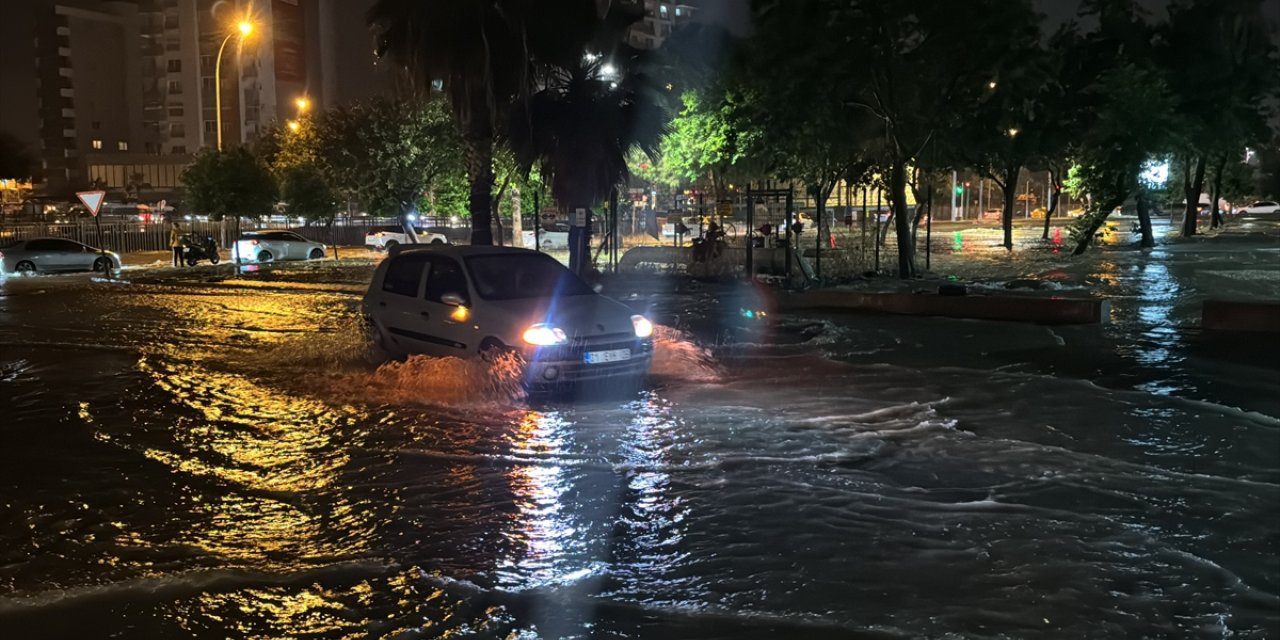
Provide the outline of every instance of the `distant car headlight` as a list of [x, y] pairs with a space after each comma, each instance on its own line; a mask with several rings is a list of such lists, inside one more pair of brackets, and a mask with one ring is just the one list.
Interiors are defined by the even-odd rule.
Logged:
[[562, 344], [568, 341], [566, 335], [560, 328], [545, 324], [536, 324], [528, 328], [523, 334], [523, 340], [530, 345], [539, 346], [550, 346]]
[[647, 338], [652, 336], [654, 330], [653, 325], [647, 318], [641, 315], [633, 315], [631, 318], [636, 336], [639, 338]]

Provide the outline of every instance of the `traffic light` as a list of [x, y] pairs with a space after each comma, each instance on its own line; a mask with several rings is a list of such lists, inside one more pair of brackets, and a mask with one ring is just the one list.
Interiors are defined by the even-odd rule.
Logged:
[[957, 195], [961, 195], [964, 193], [965, 187], [964, 185], [957, 185], [955, 188], [955, 192]]

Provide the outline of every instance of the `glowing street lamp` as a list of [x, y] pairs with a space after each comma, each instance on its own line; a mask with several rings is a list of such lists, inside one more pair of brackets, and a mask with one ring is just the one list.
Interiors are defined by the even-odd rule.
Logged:
[[223, 138], [221, 92], [220, 71], [223, 53], [229, 40], [238, 35], [243, 39], [249, 36], [253, 30], [253, 25], [247, 21], [240, 21], [237, 26], [237, 30], [231, 31], [224, 39], [219, 48], [215, 64], [215, 118], [217, 150], [221, 151], [223, 147]]
[[1020, 131], [1016, 128], [1011, 128], [1009, 129], [1008, 129], [1007, 133], [1009, 137], [1016, 137]]
[[304, 96], [300, 96], [295, 100], [295, 104], [299, 113], [304, 113], [309, 110], [311, 104], [308, 98]]

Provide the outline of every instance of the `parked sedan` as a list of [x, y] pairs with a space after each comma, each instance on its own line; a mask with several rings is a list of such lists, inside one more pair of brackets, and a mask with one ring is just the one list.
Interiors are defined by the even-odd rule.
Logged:
[[1280, 213], [1280, 203], [1269, 201], [1261, 201], [1252, 203], [1247, 207], [1241, 209], [1236, 213], [1243, 214], [1271, 214]]
[[285, 230], [264, 230], [243, 233], [236, 244], [237, 260], [242, 263], [249, 262], [265, 263], [280, 260], [316, 260], [325, 258], [327, 248], [324, 244], [308, 240], [294, 232]]
[[104, 253], [99, 249], [65, 238], [36, 238], [13, 243], [0, 249], [0, 273], [44, 273], [78, 271], [104, 272], [109, 265], [112, 269], [119, 269], [121, 264], [120, 257], [112, 251]]
[[362, 305], [374, 345], [393, 355], [419, 354], [468, 358], [491, 357], [494, 353], [515, 352], [527, 363], [525, 385], [532, 391], [561, 389], [592, 381], [607, 381], [611, 384], [641, 381], [648, 372], [653, 352], [653, 324], [621, 303], [600, 295], [574, 274], [548, 255], [522, 249], [494, 247], [401, 247], [378, 267]]

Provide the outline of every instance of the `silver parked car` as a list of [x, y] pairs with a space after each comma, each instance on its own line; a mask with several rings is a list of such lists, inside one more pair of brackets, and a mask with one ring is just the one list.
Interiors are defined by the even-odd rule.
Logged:
[[322, 260], [326, 254], [326, 245], [308, 240], [294, 232], [286, 230], [263, 230], [243, 233], [236, 244], [238, 262], [255, 262], [262, 263], [280, 260]]
[[122, 263], [118, 254], [109, 251], [104, 254], [101, 250], [76, 241], [64, 238], [34, 238], [13, 243], [0, 249], [0, 273], [43, 273], [81, 271], [104, 272], [108, 266], [113, 269], [119, 269]]
[[621, 303], [600, 295], [555, 259], [539, 252], [513, 248], [478, 246], [400, 246], [379, 265], [362, 304], [372, 342], [392, 356], [419, 354], [468, 358], [489, 357], [496, 353], [515, 352], [527, 363], [525, 385], [532, 389], [558, 388], [598, 380], [635, 382], [647, 375], [653, 354], [653, 324]]

